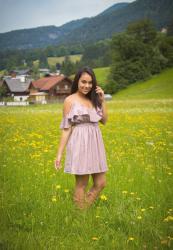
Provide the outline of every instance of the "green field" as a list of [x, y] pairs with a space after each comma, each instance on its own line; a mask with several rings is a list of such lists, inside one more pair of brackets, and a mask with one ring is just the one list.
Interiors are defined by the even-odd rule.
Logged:
[[[50, 66], [55, 65], [57, 64], [55, 63], [58, 63], [62, 64], [62, 63], [65, 59], [65, 57], [63, 56], [61, 57], [48, 57], [48, 63]], [[80, 61], [80, 60], [82, 56], [83, 55], [69, 55], [69, 59], [73, 62], [76, 63], [74, 62]]]
[[[46, 58], [48, 59], [48, 62], [49, 66], [53, 66], [57, 64], [55, 63], [59, 63], [62, 64], [65, 59], [65, 56], [61, 56], [63, 57], [50, 57]], [[70, 55], [68, 56], [70, 60], [74, 63], [78, 61], [80, 61], [80, 60], [82, 56], [83, 55]], [[39, 60], [37, 60], [33, 62], [36, 66], [37, 65], [39, 64]]]
[[96, 76], [98, 83], [98, 84], [105, 85], [107, 82], [107, 77], [109, 73], [109, 67], [106, 67], [102, 68], [98, 68], [94, 69], [94, 72]]
[[[165, 69], [161, 74], [153, 76], [151, 79], [143, 82], [138, 82], [134, 84], [130, 85], [125, 89], [121, 90], [113, 96], [114, 101], [115, 100], [123, 100], [128, 99], [126, 100], [139, 99], [150, 99], [154, 98], [155, 99], [168, 98], [172, 98], [173, 94], [173, 68], [169, 69]], [[104, 67], [106, 68], [98, 68], [94, 69], [94, 71], [98, 80], [98, 84], [101, 86], [105, 85], [108, 81], [107, 79], [109, 72], [109, 67]]]
[[[73, 175], [65, 174], [63, 170], [56, 172], [54, 168], [54, 161], [61, 132], [59, 128], [62, 117], [62, 104], [39, 105], [26, 107], [0, 107], [1, 120], [0, 125], [1, 142], [0, 146], [1, 162], [0, 179], [1, 183], [0, 238], [0, 249], [41, 249], [58, 249], [82, 249], [86, 250], [99, 249], [128, 250], [173, 249], [173, 149], [173, 92], [170, 91], [173, 81], [166, 81], [171, 78], [171, 71], [165, 71], [166, 77], [162, 75], [154, 77], [155, 83], [143, 83], [145, 91], [141, 93], [140, 88], [137, 83], [133, 92], [135, 98], [132, 99], [131, 85], [126, 91], [114, 96], [112, 101], [107, 102], [108, 116], [108, 121], [105, 126], [100, 124], [106, 151], [108, 167], [107, 178], [107, 185], [92, 208], [82, 212], [77, 210], [73, 205], [72, 198], [75, 181]], [[92, 182], [90, 178], [90, 187]]]
[[148, 99], [155, 98], [153, 99], [168, 98], [172, 98], [173, 94], [173, 68], [165, 70], [161, 73], [161, 74], [153, 76], [150, 80], [143, 82], [138, 82], [127, 87], [129, 88], [126, 89], [121, 91], [115, 95], [114, 94], [114, 99]]

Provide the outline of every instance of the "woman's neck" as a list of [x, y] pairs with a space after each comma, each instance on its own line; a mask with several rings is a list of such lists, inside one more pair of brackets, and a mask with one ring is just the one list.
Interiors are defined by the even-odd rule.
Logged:
[[77, 90], [76, 94], [79, 98], [86, 99], [88, 99], [85, 94], [82, 93], [78, 91]]

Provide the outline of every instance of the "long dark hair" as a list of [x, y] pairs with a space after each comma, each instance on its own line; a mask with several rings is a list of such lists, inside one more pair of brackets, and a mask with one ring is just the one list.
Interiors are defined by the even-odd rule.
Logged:
[[98, 95], [95, 90], [97, 85], [97, 81], [95, 75], [95, 74], [91, 68], [87, 66], [86, 66], [80, 69], [79, 70], [76, 74], [73, 81], [71, 89], [71, 94], [76, 93], [78, 89], [78, 83], [80, 78], [83, 73], [87, 73], [91, 76], [92, 80], [92, 88], [90, 92], [85, 96], [89, 99], [90, 99], [95, 108], [100, 107], [101, 107], [101, 101], [100, 103]]

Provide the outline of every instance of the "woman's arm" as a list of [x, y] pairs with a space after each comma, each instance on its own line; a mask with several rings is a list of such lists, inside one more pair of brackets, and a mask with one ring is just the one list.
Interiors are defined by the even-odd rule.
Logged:
[[102, 120], [101, 118], [100, 122], [105, 125], [107, 121], [108, 117], [107, 109], [106, 105], [105, 100], [102, 102], [102, 107], [103, 113]]
[[[60, 162], [66, 145], [68, 141], [72, 131], [72, 126], [68, 127], [70, 128], [64, 128], [62, 131], [61, 137], [57, 153], [55, 164], [55, 166], [57, 169], [60, 168]], [[71, 108], [71, 102], [69, 98], [67, 97], [64, 102], [63, 113], [63, 117], [65, 117], [69, 112]]]
[[104, 96], [104, 92], [101, 87], [97, 86], [96, 87], [96, 93], [97, 93], [102, 104], [102, 109], [103, 113], [102, 120], [101, 118], [100, 122], [105, 125], [107, 121], [108, 117], [108, 115], [106, 105]]
[[72, 131], [72, 127], [68, 128], [66, 128], [62, 130], [61, 138], [60, 140], [59, 147], [57, 153], [57, 157], [60, 156], [62, 156], [66, 145], [70, 136]]

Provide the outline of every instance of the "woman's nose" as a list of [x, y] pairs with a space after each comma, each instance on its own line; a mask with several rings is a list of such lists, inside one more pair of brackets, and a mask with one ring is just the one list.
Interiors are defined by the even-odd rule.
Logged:
[[89, 87], [89, 83], [86, 83], [86, 87]]

